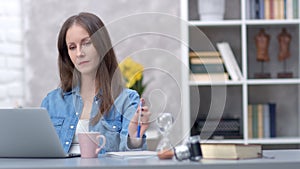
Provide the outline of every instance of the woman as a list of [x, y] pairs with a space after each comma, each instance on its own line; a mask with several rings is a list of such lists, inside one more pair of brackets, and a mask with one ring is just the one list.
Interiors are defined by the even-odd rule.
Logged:
[[140, 108], [139, 104], [140, 100], [137, 92], [129, 89], [123, 88], [121, 74], [118, 68], [117, 60], [107, 31], [102, 21], [96, 15], [89, 13], [80, 13], [80, 14], [72, 16], [65, 21], [59, 33], [58, 40], [58, 63], [61, 83], [60, 87], [50, 92], [44, 99], [41, 106], [47, 108], [65, 151], [71, 153], [76, 153], [80, 152], [76, 133], [83, 131], [97, 131], [106, 136], [106, 144], [100, 153], [104, 153], [107, 151], [123, 151], [135, 149], [146, 149], [145, 132], [149, 126], [149, 119], [150, 113], [146, 106], [142, 107], [140, 116], [141, 128], [140, 132], [141, 138], [137, 138], [137, 131]]

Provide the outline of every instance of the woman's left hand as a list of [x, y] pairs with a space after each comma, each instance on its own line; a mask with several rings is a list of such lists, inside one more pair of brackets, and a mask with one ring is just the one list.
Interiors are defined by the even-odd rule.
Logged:
[[[145, 106], [140, 107], [141, 105], [139, 105], [138, 108], [129, 125], [128, 130], [130, 138], [137, 138], [138, 134], [137, 136], [138, 121], [140, 117], [140, 126], [141, 124], [140, 132], [139, 136], [142, 137], [148, 128], [150, 124], [149, 120], [150, 118], [151, 112], [149, 111], [147, 106]], [[145, 105], [145, 101], [142, 97], [141, 100], [140, 100], [143, 106], [144, 104]]]

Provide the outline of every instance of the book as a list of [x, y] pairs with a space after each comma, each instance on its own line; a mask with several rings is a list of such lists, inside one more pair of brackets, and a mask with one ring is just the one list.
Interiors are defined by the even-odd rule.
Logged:
[[293, 17], [294, 19], [298, 18], [298, 0], [293, 0]]
[[255, 19], [260, 19], [260, 13], [259, 0], [255, 0]]
[[201, 146], [202, 155], [203, 159], [244, 159], [257, 158], [261, 158], [262, 156], [262, 146], [259, 144], [244, 144], [224, 143], [202, 143]]
[[211, 81], [224, 81], [229, 79], [228, 73], [192, 73], [194, 74], [190, 74], [190, 78], [188, 78], [192, 81], [206, 81], [204, 82]]
[[246, 6], [247, 8], [246, 13], [246, 17], [247, 19], [251, 19], [251, 10], [250, 1], [248, 1], [250, 0], [246, 1]]
[[257, 104], [253, 104], [252, 107], [252, 137], [254, 138], [258, 138], [258, 108]]
[[264, 15], [265, 19], [271, 19], [270, 10], [270, 0], [264, 0], [264, 7], [265, 9], [264, 10], [265, 14]]
[[222, 58], [218, 57], [202, 57], [196, 58], [198, 57], [192, 57], [194, 58], [190, 58], [190, 64], [223, 64], [223, 62]]
[[219, 42], [221, 43], [217, 43], [217, 47], [220, 52], [222, 57], [224, 61], [224, 64], [230, 76], [233, 81], [241, 80], [243, 79], [241, 71], [238, 65], [234, 55], [228, 42]]
[[250, 0], [250, 19], [256, 19], [255, 15], [256, 17], [256, 1], [254, 0]]
[[270, 119], [270, 137], [276, 137], [276, 103], [269, 103], [269, 111], [270, 115], [269, 113]]
[[284, 0], [278, 0], [279, 2], [278, 8], [279, 14], [279, 19], [285, 19], [284, 16], [284, 8], [285, 4], [284, 6]]
[[265, 138], [276, 137], [276, 103], [260, 103], [258, 104], [249, 104], [248, 107], [248, 138]]
[[264, 138], [269, 138], [270, 136], [270, 120], [269, 105], [267, 104], [265, 104], [263, 105], [264, 109], [264, 114], [263, 112], [264, 116], [263, 118], [264, 120], [264, 124], [263, 122], [264, 128]]
[[280, 2], [283, 2], [283, 0], [274, 0], [274, 19], [284, 19], [282, 18], [283, 10], [283, 4]]
[[190, 69], [192, 73], [224, 73], [225, 71], [223, 64], [190, 64]]
[[287, 0], [286, 3], [286, 19], [294, 19], [293, 14], [293, 0]]
[[252, 120], [253, 116], [252, 114], [253, 110], [252, 105], [249, 104], [248, 107], [248, 116], [247, 120], [248, 124], [248, 138], [253, 138], [253, 129], [252, 124], [253, 118]]
[[259, 0], [258, 4], [259, 6], [259, 19], [265, 19], [265, 10], [264, 12], [265, 8], [265, 5], [264, 0]]
[[257, 107], [257, 134], [258, 138], [263, 138], [264, 136], [264, 129], [263, 120], [264, 122], [263, 115], [264, 111], [263, 104], [258, 104]]
[[269, 0], [270, 2], [270, 19], [275, 19], [275, 15], [274, 12], [275, 14], [274, 5], [274, 0]]
[[219, 52], [217, 51], [192, 51], [194, 52], [189, 52], [189, 57], [217, 57], [221, 56]]
[[122, 158], [146, 158], [155, 157], [157, 156], [157, 152], [155, 151], [149, 151], [145, 150], [143, 151], [128, 151], [112, 152], [107, 152], [105, 155], [109, 157]]

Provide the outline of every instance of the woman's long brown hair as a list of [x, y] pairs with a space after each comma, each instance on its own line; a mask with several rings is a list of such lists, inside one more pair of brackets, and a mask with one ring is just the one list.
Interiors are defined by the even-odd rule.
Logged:
[[65, 92], [71, 91], [73, 87], [79, 85], [80, 78], [80, 74], [75, 68], [69, 56], [66, 41], [66, 35], [67, 31], [72, 25], [77, 24], [81, 26], [88, 32], [97, 51], [100, 58], [100, 63], [96, 74], [95, 81], [96, 91], [97, 97], [102, 100], [99, 105], [99, 111], [96, 116], [92, 120], [92, 125], [95, 125], [100, 119], [104, 115], [110, 110], [113, 105], [115, 98], [119, 95], [123, 88], [122, 83], [120, 70], [118, 68], [118, 64], [111, 42], [108, 32], [100, 18], [93, 14], [89, 13], [80, 13], [77, 15], [72, 16], [65, 21], [59, 33], [57, 46], [59, 54], [58, 59], [58, 63], [62, 90]]

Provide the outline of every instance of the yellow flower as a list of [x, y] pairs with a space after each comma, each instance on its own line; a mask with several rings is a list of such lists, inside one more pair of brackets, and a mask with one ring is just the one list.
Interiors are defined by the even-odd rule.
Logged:
[[119, 66], [123, 76], [124, 76], [126, 83], [126, 87], [136, 90], [140, 95], [142, 94], [146, 86], [142, 85], [144, 66], [134, 61], [131, 57], [128, 57], [120, 63]]

